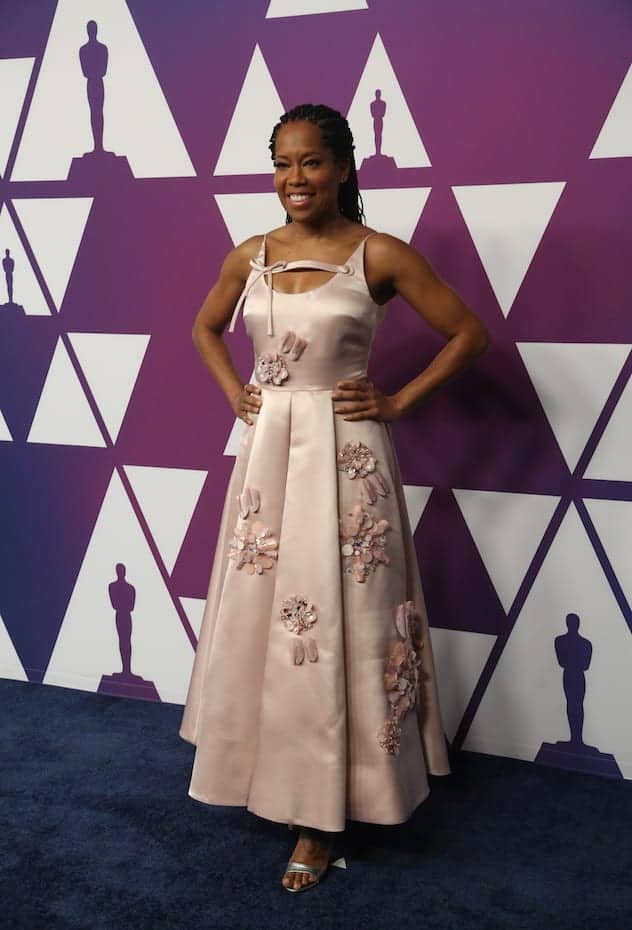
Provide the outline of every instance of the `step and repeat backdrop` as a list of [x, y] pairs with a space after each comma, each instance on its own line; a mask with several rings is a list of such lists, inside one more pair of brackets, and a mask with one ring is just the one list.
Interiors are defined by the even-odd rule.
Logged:
[[[199, 631], [223, 500], [242, 430], [191, 343], [191, 325], [228, 249], [285, 221], [274, 189], [268, 139], [282, 112], [301, 102], [325, 103], [343, 112], [351, 126], [367, 224], [411, 242], [487, 324], [493, 344], [474, 366], [393, 427], [429, 612], [447, 735], [452, 746], [632, 779], [632, 302], [632, 6], [612, 0], [472, 4], [469, 0], [176, 0], [3, 0], [0, 41], [0, 675], [10, 678], [135, 698], [183, 704]], [[401, 299], [395, 299], [376, 337], [369, 374], [384, 391], [394, 391], [427, 364], [444, 343]], [[226, 340], [244, 381], [252, 377], [252, 350], [242, 324]]]

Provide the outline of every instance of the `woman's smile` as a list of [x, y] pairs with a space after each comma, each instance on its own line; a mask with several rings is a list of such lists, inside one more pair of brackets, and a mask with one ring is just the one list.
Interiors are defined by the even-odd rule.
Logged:
[[288, 196], [290, 203], [295, 206], [302, 206], [310, 203], [312, 198], [313, 198], [314, 194], [310, 193], [305, 193], [290, 193]]

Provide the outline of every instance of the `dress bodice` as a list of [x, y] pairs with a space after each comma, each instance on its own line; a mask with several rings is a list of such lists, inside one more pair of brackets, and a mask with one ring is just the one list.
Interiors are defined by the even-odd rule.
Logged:
[[[386, 308], [375, 303], [369, 291], [364, 272], [364, 254], [366, 241], [373, 232], [362, 241], [343, 265], [338, 265], [306, 259], [288, 262], [279, 261], [266, 266], [266, 239], [264, 235], [257, 259], [250, 261], [252, 269], [234, 311], [228, 331], [234, 330], [238, 314], [242, 306], [246, 330], [253, 342], [255, 358], [255, 377], [262, 386], [285, 390], [332, 389], [336, 381], [345, 378], [360, 378], [366, 375], [371, 345], [375, 331], [385, 314]], [[300, 268], [330, 271], [333, 275], [322, 284], [305, 292], [289, 294], [274, 290], [272, 284], [273, 274]]]

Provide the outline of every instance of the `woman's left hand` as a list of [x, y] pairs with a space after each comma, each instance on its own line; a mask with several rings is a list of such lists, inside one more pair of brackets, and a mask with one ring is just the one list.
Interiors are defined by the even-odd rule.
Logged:
[[373, 419], [386, 422], [398, 419], [402, 414], [397, 405], [395, 395], [385, 395], [367, 378], [338, 381], [332, 394], [332, 401], [339, 401], [334, 406], [334, 412], [343, 415], [344, 420], [352, 420]]

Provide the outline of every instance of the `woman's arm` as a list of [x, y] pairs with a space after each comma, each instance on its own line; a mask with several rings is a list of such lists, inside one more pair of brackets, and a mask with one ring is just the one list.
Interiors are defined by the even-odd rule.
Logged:
[[206, 366], [228, 400], [235, 414], [251, 426], [252, 421], [247, 411], [257, 412], [262, 401], [255, 393], [260, 393], [257, 385], [243, 385], [233, 363], [222, 334], [245, 285], [249, 270], [249, 259], [256, 256], [261, 240], [259, 235], [247, 240], [228, 253], [222, 265], [218, 279], [209, 292], [196, 316], [192, 331], [192, 339]]
[[344, 419], [352, 420], [370, 417], [385, 420], [393, 420], [402, 416], [440, 387], [463, 371], [489, 344], [488, 332], [482, 322], [464, 303], [452, 288], [439, 278], [425, 258], [402, 240], [381, 232], [367, 240], [365, 258], [367, 283], [371, 292], [383, 302], [398, 294], [437, 332], [449, 340], [424, 370], [393, 395], [384, 395], [368, 381], [339, 381], [332, 399], [343, 402], [335, 405], [335, 412], [345, 414]]

